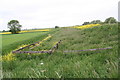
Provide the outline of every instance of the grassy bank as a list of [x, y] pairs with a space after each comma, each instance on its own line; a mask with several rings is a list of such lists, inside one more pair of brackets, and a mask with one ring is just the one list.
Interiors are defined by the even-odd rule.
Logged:
[[[17, 58], [15, 61], [4, 61], [3, 64], [3, 77], [9, 78], [13, 77], [11, 78], [117, 78], [118, 76], [118, 29], [117, 24], [113, 24], [115, 25], [102, 25], [98, 27], [94, 27], [85, 29], [67, 28], [60, 28], [56, 30], [52, 34], [52, 38], [51, 38], [43, 43], [39, 46], [32, 50], [39, 50], [50, 49], [57, 41], [62, 40], [62, 42], [59, 46], [59, 49], [57, 50], [52, 54], [51, 55], [47, 54], [33, 55], [24, 54], [16, 55], [16, 59]], [[113, 47], [113, 49], [109, 50], [93, 51], [89, 51], [77, 53], [65, 53], [62, 51], [67, 50], [76, 50], [87, 49], [100, 48], [104, 48], [106, 47]], [[32, 40], [33, 41], [41, 40], [45, 38], [39, 39], [38, 37], [34, 37], [35, 40]], [[27, 40], [25, 43], [29, 43]], [[32, 37], [31, 39], [28, 39], [31, 41]]]

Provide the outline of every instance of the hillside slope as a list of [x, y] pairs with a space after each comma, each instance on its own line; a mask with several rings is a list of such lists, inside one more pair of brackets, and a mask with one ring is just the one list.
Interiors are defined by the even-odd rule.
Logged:
[[[31, 55], [25, 54], [16, 55], [17, 59], [18, 60], [7, 62], [3, 62], [3, 76], [9, 78], [7, 77], [18, 78], [117, 78], [118, 76], [118, 29], [117, 24], [113, 24], [115, 25], [102, 25], [102, 26], [85, 29], [79, 30], [81, 29], [69, 28], [61, 28], [57, 29], [58, 31], [53, 34], [52, 33], [52, 38], [43, 43], [42, 42], [42, 46], [39, 46], [32, 50], [39, 50], [50, 49], [54, 44], [56, 42], [60, 40], [62, 40], [61, 44], [59, 46], [58, 50], [57, 50], [52, 54]], [[76, 53], [65, 53], [62, 51], [67, 50], [75, 50], [88, 49], [101, 48], [105, 48], [107, 47], [111, 47], [114, 49], [109, 50], [89, 51], [82, 52]]]

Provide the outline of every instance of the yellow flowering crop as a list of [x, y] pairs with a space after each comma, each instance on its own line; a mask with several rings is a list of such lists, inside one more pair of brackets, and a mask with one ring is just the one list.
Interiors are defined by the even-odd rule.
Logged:
[[[32, 30], [20, 31], [20, 33], [28, 32], [32, 32], [43, 31], [51, 31], [48, 29], [42, 29], [40, 30]], [[11, 32], [2, 32], [4, 33], [0, 33], [1, 34], [11, 34]]]
[[31, 32], [42, 31], [49, 31], [49, 29], [44, 29], [42, 30], [32, 30], [22, 31], [19, 33], [27, 32]]
[[98, 26], [100, 26], [100, 24], [87, 24], [89, 25], [77, 26], [72, 28], [75, 28], [84, 29], [93, 27]]
[[12, 53], [9, 53], [9, 54], [2, 56], [0, 56], [0, 61], [9, 61], [16, 60], [14, 56], [16, 55]]
[[11, 34], [11, 32], [2, 32], [4, 33], [0, 33], [1, 34]]
[[[3, 56], [0, 56], [0, 61], [9, 61], [16, 60], [15, 55], [16, 54], [13, 54], [12, 52], [8, 54]], [[28, 45], [24, 45], [20, 46], [16, 49], [14, 50], [16, 50], [23, 47], [24, 47]]]

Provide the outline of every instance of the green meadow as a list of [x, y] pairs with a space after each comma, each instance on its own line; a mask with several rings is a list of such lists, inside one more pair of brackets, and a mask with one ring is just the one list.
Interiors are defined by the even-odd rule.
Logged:
[[[50, 31], [42, 32], [34, 32], [15, 34], [6, 34], [2, 35], [2, 54], [3, 56], [8, 54], [20, 46], [24, 44], [27, 45], [35, 42], [40, 41], [47, 37], [49, 34], [52, 37], [42, 43], [38, 46], [32, 49], [24, 49], [24, 51], [33, 51], [48, 50], [52, 48], [55, 44], [57, 41], [62, 40], [57, 50], [51, 54], [43, 53], [35, 55], [33, 54], [16, 54], [15, 56], [16, 60], [6, 61], [2, 61], [3, 78], [117, 78], [118, 76], [118, 25], [116, 24], [109, 24], [111, 25], [105, 24], [100, 25], [102, 26], [98, 26], [90, 28], [85, 29], [69, 28], [59, 28], [51, 29]], [[76, 52], [72, 53], [72, 52], [65, 53], [64, 51], [69, 50], [79, 50], [90, 49], [101, 48], [105, 48], [108, 47], [112, 47], [112, 49], [105, 50], [89, 51]]]

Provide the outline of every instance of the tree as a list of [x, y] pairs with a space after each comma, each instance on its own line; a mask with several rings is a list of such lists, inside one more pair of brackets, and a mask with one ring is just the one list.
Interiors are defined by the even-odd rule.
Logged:
[[59, 28], [59, 26], [55, 26], [55, 28]]
[[11, 29], [9, 31], [13, 34], [18, 34], [21, 30], [22, 25], [19, 24], [19, 21], [15, 20], [11, 20], [11, 21], [7, 23], [9, 24], [7, 24], [9, 29]]
[[98, 24], [103, 23], [99, 20], [95, 20], [91, 21], [91, 24]]
[[104, 23], [112, 24], [113, 23], [117, 23], [116, 19], [114, 17], [110, 17], [106, 19]]
[[2, 32], [6, 32], [4, 29]]
[[90, 24], [90, 22], [85, 22], [81, 25], [85, 25]]

